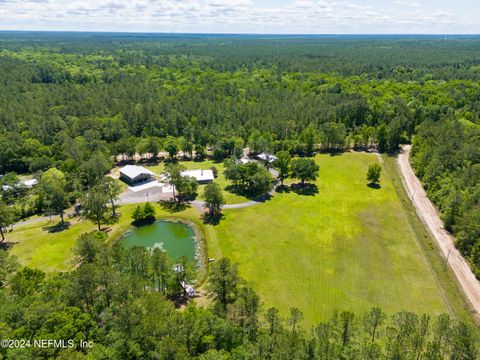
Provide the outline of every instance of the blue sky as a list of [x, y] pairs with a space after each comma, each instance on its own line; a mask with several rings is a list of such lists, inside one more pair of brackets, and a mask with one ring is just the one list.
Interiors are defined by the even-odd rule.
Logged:
[[359, 34], [409, 33], [422, 34], [480, 34], [480, 1], [474, 0], [313, 0], [75, 0], [0, 0], [0, 30], [54, 30], [109, 31], [174, 32], [258, 33]]

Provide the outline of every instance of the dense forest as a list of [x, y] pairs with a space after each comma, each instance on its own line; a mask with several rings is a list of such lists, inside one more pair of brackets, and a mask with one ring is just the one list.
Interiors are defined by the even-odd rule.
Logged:
[[73, 159], [78, 167], [91, 153], [100, 152], [108, 155], [149, 153], [148, 138], [154, 138], [160, 142], [169, 136], [184, 139], [183, 143], [214, 146], [223, 140], [239, 137], [256, 150], [303, 152], [311, 129], [320, 149], [350, 146], [362, 147], [377, 143], [382, 150], [395, 151], [400, 141], [410, 139], [418, 125], [426, 120], [439, 121], [448, 115], [478, 123], [478, 80], [480, 76], [479, 39], [406, 39], [334, 40], [228, 39], [129, 39], [101, 36], [58, 39], [40, 36], [26, 41], [7, 33], [1, 37], [0, 78], [2, 85], [0, 117], [2, 148], [0, 152], [0, 172], [32, 172], [53, 166], [70, 166], [65, 163]]
[[302, 154], [306, 135], [302, 133], [311, 125], [321, 148], [370, 145], [377, 142], [383, 150], [394, 151], [401, 140], [408, 140], [415, 131], [415, 127], [426, 120], [437, 121], [451, 115], [478, 123], [478, 95], [480, 70], [477, 39], [422, 39], [325, 40], [305, 39], [301, 40], [197, 39], [162, 39], [134, 40], [104, 36], [53, 40], [48, 37], [27, 41], [7, 33], [1, 37], [0, 78], [2, 85], [0, 117], [2, 148], [0, 152], [0, 172], [24, 172], [42, 170], [53, 165], [61, 166], [73, 158], [78, 165], [94, 151], [110, 155], [149, 151], [147, 143], [142, 150], [135, 147], [139, 139], [181, 137], [188, 143], [214, 146], [223, 139], [238, 137], [251, 146], [272, 151], [285, 149]]
[[442, 217], [446, 228], [456, 236], [458, 248], [469, 262], [477, 277], [480, 278], [480, 125], [465, 119], [457, 119], [453, 116], [446, 118], [439, 122], [428, 121], [420, 125], [414, 141], [413, 154], [413, 162], [419, 176], [423, 181], [429, 196], [442, 212]]
[[[267, 152], [295, 156], [311, 156], [314, 152], [370, 149], [395, 154], [402, 143], [413, 143], [412, 162], [430, 196], [442, 212], [446, 227], [456, 235], [460, 249], [480, 279], [480, 38], [472, 36], [362, 36], [356, 37], [192, 35], [0, 32], [0, 229], [33, 214], [61, 213], [85, 194], [106, 185], [100, 181], [117, 160], [183, 156], [210, 156], [219, 161], [240, 157], [245, 146], [253, 153]], [[215, 305], [208, 310], [189, 305], [181, 312], [175, 311], [174, 303], [183, 296], [180, 289], [165, 284], [179, 275], [166, 270], [164, 260], [142, 251], [122, 252], [118, 248], [104, 249], [95, 235], [79, 240], [78, 254], [83, 263], [73, 272], [49, 277], [35, 269], [22, 268], [4, 252], [0, 251], [0, 335], [26, 339], [55, 337], [93, 340], [97, 345], [88, 356], [77, 349], [0, 349], [0, 355], [18, 359], [52, 356], [63, 358], [148, 358], [255, 359], [259, 358], [314, 359], [394, 358], [399, 359], [475, 359], [475, 343], [470, 327], [442, 315], [436, 319], [404, 312], [389, 317], [376, 307], [366, 314], [339, 313], [310, 330], [299, 326], [302, 316], [296, 308], [288, 319], [281, 319], [276, 309], [262, 309], [257, 295], [237, 275], [235, 265], [226, 260], [218, 261], [211, 271], [209, 291]], [[39, 180], [39, 191], [21, 185], [20, 179], [33, 176]], [[229, 279], [228, 288], [222, 288], [216, 278]], [[48, 198], [47, 193], [59, 195], [60, 201]]]
[[[282, 37], [121, 34], [13, 33], [0, 33], [0, 58], [0, 173], [35, 173], [55, 167], [65, 172], [72, 195], [86, 189], [98, 174], [109, 169], [112, 155], [127, 157], [154, 155], [172, 145], [179, 151], [203, 153], [207, 147], [214, 148], [219, 159], [240, 153], [239, 148], [248, 145], [253, 152], [287, 150], [293, 155], [303, 155], [318, 151], [376, 147], [381, 151], [396, 152], [400, 143], [410, 141], [420, 125], [418, 144], [414, 149], [415, 165], [436, 203], [445, 213], [448, 228], [460, 236], [460, 247], [475, 269], [480, 265], [478, 218], [478, 187], [474, 174], [479, 162], [478, 132], [480, 108], [480, 40], [476, 37]], [[16, 219], [42, 211], [41, 200], [34, 196], [25, 196], [25, 189], [10, 188], [18, 179], [12, 175], [4, 178], [3, 184], [11, 186], [4, 196], [9, 204], [15, 203]]]
[[[178, 291], [178, 280], [189, 275], [173, 271], [165, 253], [157, 249], [153, 253], [142, 247], [134, 247], [126, 251], [120, 246], [106, 246], [101, 232], [83, 235], [77, 242], [77, 251], [81, 264], [73, 272], [47, 277], [41, 271], [19, 266], [5, 251], [0, 250], [0, 339], [24, 339], [22, 345], [0, 346], [0, 357], [5, 356], [9, 359], [39, 359], [43, 358], [72, 359], [301, 359], [475, 359], [478, 351], [474, 329], [444, 314], [434, 318], [403, 311], [388, 317], [378, 306], [361, 315], [345, 311], [332, 314], [332, 318], [310, 329], [302, 326], [303, 314], [299, 309], [292, 308], [287, 318], [282, 318], [276, 308], [264, 308], [258, 295], [239, 277], [236, 264], [222, 258], [211, 266], [207, 288], [213, 304], [207, 309], [190, 303], [178, 312], [173, 304], [181, 302], [182, 290]], [[35, 339], [65, 339], [64, 346], [36, 347]], [[91, 348], [79, 346], [80, 341], [92, 344]]]

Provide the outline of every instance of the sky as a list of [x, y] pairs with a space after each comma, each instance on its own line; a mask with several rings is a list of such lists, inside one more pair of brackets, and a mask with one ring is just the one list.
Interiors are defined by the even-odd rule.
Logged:
[[103, 31], [202, 33], [246, 33], [269, 34], [480, 34], [480, 0], [309, 0], [82, 0], [0, 0], [0, 30]]

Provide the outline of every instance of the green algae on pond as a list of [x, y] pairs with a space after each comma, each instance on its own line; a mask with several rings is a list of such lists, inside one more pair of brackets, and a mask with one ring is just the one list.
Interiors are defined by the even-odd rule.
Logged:
[[153, 249], [158, 247], [166, 251], [172, 260], [176, 260], [183, 256], [187, 257], [188, 260], [195, 260], [195, 232], [190, 226], [180, 222], [168, 221], [157, 221], [151, 224], [137, 228], [129, 232], [120, 240], [122, 245], [127, 248], [135, 246], [141, 246]]

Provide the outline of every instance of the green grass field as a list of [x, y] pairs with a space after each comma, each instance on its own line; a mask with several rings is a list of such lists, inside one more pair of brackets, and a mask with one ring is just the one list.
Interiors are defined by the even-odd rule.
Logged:
[[320, 166], [320, 177], [316, 183], [319, 192], [314, 196], [299, 195], [293, 192], [279, 194], [264, 204], [248, 208], [225, 211], [225, 218], [216, 228], [216, 238], [208, 244], [210, 257], [229, 257], [239, 263], [240, 272], [259, 293], [265, 306], [276, 306], [286, 315], [290, 307], [297, 306], [312, 323], [329, 317], [334, 309], [349, 309], [361, 312], [377, 304], [388, 312], [407, 310], [437, 314], [447, 311], [438, 287], [408, 222], [392, 183], [383, 175], [380, 190], [367, 187], [366, 174], [368, 165], [377, 161], [377, 156], [370, 154], [346, 153], [338, 156], [319, 155], [315, 158]]
[[17, 256], [21, 264], [49, 272], [71, 270], [75, 264], [72, 251], [75, 241], [81, 234], [94, 230], [95, 228], [90, 222], [80, 222], [73, 225], [68, 229], [61, 232], [53, 233], [48, 232], [47, 228], [59, 223], [59, 217], [53, 217], [52, 221], [48, 220], [44, 220], [24, 225], [16, 226], [14, 231], [8, 235], [7, 240], [14, 243], [10, 251], [11, 254]]
[[[72, 219], [72, 225], [66, 230], [59, 232], [52, 233], [48, 232], [47, 228], [58, 223], [60, 218], [54, 217], [52, 221], [46, 220], [18, 226], [15, 227], [15, 230], [7, 235], [7, 240], [14, 243], [10, 251], [12, 255], [16, 256], [21, 264], [36, 268], [46, 272], [55, 272], [72, 270], [75, 266], [74, 248], [77, 240], [81, 234], [93, 231], [97, 229], [95, 225], [89, 221], [79, 221], [76, 219]], [[132, 226], [132, 221], [131, 216], [136, 205], [122, 205], [118, 210], [121, 215], [118, 223], [112, 225], [108, 225], [108, 237], [110, 241], [115, 241]], [[157, 212], [157, 217], [173, 217], [181, 218], [195, 222], [199, 227], [203, 227], [196, 211], [191, 208], [178, 213], [172, 214], [164, 210], [157, 204], [153, 204]], [[204, 228], [211, 235], [211, 229]]]
[[[319, 155], [315, 158], [320, 166], [320, 177], [316, 183], [319, 192], [310, 196], [289, 192], [278, 193], [269, 201], [249, 208], [224, 210], [225, 218], [216, 226], [201, 225], [199, 213], [192, 208], [174, 215], [156, 205], [158, 217], [174, 216], [194, 221], [202, 228], [207, 240], [208, 254], [212, 258], [229, 257], [239, 264], [240, 273], [255, 289], [261, 297], [264, 308], [276, 305], [286, 316], [290, 307], [296, 306], [304, 312], [307, 325], [331, 316], [333, 310], [349, 309], [359, 312], [378, 304], [389, 313], [404, 310], [436, 314], [448, 311], [437, 283], [441, 262], [433, 252], [422, 250], [417, 238], [419, 225], [410, 226], [412, 214], [405, 210], [390, 177], [383, 172], [380, 189], [369, 188], [365, 178], [368, 165], [378, 161], [374, 154], [346, 153], [338, 156]], [[48, 233], [45, 229], [50, 223], [43, 221], [17, 227], [7, 238], [16, 243], [10, 251], [24, 264], [49, 272], [71, 270], [75, 265], [73, 249], [79, 234], [94, 230], [95, 226], [89, 222], [76, 222], [67, 230], [57, 233]], [[109, 241], [117, 240], [131, 225], [131, 213], [136, 205], [126, 205], [119, 208], [122, 215], [118, 224], [110, 226]], [[208, 168], [214, 164], [222, 172], [222, 164], [186, 162], [187, 168]], [[451, 288], [446, 291], [447, 300], [455, 296], [455, 289]], [[448, 279], [440, 279], [441, 284], [451, 286]], [[162, 170], [160, 165], [151, 169], [158, 173]], [[224, 187], [228, 184], [224, 178], [218, 177]], [[456, 311], [462, 304], [452, 302]], [[431, 268], [432, 261], [437, 277], [433, 275]], [[240, 197], [229, 201], [245, 201]], [[431, 259], [427, 262], [424, 253]]]

